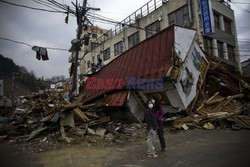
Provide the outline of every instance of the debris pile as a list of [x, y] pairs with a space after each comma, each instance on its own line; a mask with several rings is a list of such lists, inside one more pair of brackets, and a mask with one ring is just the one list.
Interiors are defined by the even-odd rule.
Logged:
[[63, 95], [58, 93], [46, 93], [24, 97], [21, 99], [20, 103], [10, 116], [0, 118], [0, 141], [3, 140], [14, 144], [18, 144], [20, 151], [27, 150], [34, 152], [59, 148], [64, 144], [75, 144], [81, 142], [100, 147], [126, 143], [129, 141], [136, 141], [145, 136], [145, 127], [139, 124], [125, 124], [113, 122], [107, 114], [105, 114], [105, 107], [102, 103], [98, 103], [86, 105], [82, 105], [81, 103], [73, 102], [63, 98]]
[[[18, 107], [14, 109], [14, 111], [9, 114], [5, 112], [0, 114], [0, 141], [17, 144], [21, 151], [26, 151], [35, 152], [59, 148], [63, 145], [85, 143], [85, 144], [99, 147], [123, 144], [134, 141], [139, 141], [146, 138], [146, 130], [144, 124], [125, 124], [120, 121], [116, 122], [110, 118], [107, 106], [103, 102], [99, 101], [95, 103], [84, 105], [80, 102], [84, 101], [80, 98], [74, 101], [70, 101], [67, 96], [59, 93], [46, 92], [46, 93], [24, 97], [20, 99]], [[250, 119], [249, 115], [250, 105], [250, 88], [245, 82], [241, 80], [240, 75], [234, 73], [230, 66], [215, 59], [211, 59], [209, 69], [205, 71], [199, 82], [203, 83], [198, 86], [196, 96], [193, 101], [189, 106], [189, 110], [185, 116], [179, 114], [175, 117], [166, 118], [165, 121], [171, 124], [172, 129], [182, 129], [187, 130], [192, 128], [215, 129], [229, 127], [236, 129], [246, 128], [250, 130]]]
[[210, 97], [216, 93], [216, 92], [220, 92], [221, 95], [224, 96], [234, 95], [239, 94], [242, 90], [241, 84], [244, 82], [239, 71], [235, 69], [236, 68], [219, 60], [215, 57], [210, 57], [208, 58], [210, 65], [210, 66], [207, 72], [205, 86], [205, 92], [203, 93], [207, 93], [209, 97]]
[[250, 107], [249, 95], [250, 88], [247, 83], [242, 80], [239, 72], [233, 70], [232, 66], [217, 60], [216, 58], [209, 58], [210, 66], [207, 72], [206, 78], [204, 82], [203, 87], [198, 91], [197, 96], [193, 102], [193, 107], [191, 112], [189, 112], [189, 115], [184, 117], [176, 117], [173, 119], [166, 119], [166, 121], [170, 121], [172, 123], [173, 129], [181, 129], [198, 128], [211, 129], [220, 128], [231, 127], [235, 129], [245, 128], [250, 129], [250, 111], [249, 113]]

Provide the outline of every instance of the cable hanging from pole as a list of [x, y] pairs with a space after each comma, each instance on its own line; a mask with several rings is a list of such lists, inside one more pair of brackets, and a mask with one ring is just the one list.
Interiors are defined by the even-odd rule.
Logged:
[[[11, 39], [3, 37], [0, 37], [0, 40], [10, 41], [11, 42], [19, 44], [25, 45], [31, 48], [35, 45], [32, 45], [24, 42]], [[68, 49], [61, 48], [51, 47], [42, 47], [44, 48], [52, 50], [69, 51], [68, 50]]]

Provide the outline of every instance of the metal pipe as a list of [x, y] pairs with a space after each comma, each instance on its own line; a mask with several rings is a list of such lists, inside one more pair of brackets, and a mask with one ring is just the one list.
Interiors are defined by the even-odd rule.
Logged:
[[191, 2], [190, 1], [192, 0], [187, 0], [188, 5], [189, 17], [189, 22], [190, 22], [194, 21], [192, 19], [192, 11]]

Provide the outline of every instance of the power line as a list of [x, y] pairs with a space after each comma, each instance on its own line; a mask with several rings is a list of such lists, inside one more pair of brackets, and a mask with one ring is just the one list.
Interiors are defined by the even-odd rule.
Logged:
[[235, 1], [232, 2], [231, 0], [231, 3], [242, 4], [250, 4], [249, 2], [245, 2]]
[[54, 5], [54, 6], [64, 10], [75, 16], [77, 16], [77, 12], [69, 7], [68, 5], [62, 4], [57, 2], [53, 0], [47, 0], [48, 2], [46, 3], [53, 5]]
[[39, 8], [28, 6], [14, 3], [5, 1], [6, 0], [0, 0], [0, 2], [4, 3], [18, 7], [28, 8], [29, 9], [41, 11], [47, 12], [58, 13], [65, 13], [67, 12], [55, 10], [51, 10]]
[[[17, 41], [12, 39], [1, 37], [0, 38], [2, 40], [9, 41], [15, 43], [25, 45], [32, 48], [33, 46], [33, 45], [26, 43], [27, 42]], [[53, 47], [42, 47], [44, 48], [52, 50], [69, 51], [68, 50], [68, 49], [59, 48]]]
[[244, 12], [250, 13], [250, 11], [241, 7], [241, 6], [233, 2], [231, 2], [235, 7], [243, 11]]
[[33, 0], [34, 2], [47, 7], [55, 10], [56, 11], [58, 11], [58, 9], [57, 9], [53, 6], [49, 4], [46, 2], [39, 0]]
[[[235, 1], [227, 1], [230, 3], [243, 4], [250, 4], [249, 2], [245, 2]], [[221, 3], [221, 1], [217, 0], [213, 0], [211, 1]]]

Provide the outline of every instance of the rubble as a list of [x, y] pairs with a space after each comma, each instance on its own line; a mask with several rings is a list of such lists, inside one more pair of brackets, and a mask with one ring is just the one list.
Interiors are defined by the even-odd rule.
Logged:
[[[135, 141], [139, 138], [144, 137], [143, 132], [145, 132], [144, 126], [137, 124], [130, 124], [132, 125], [117, 123], [112, 121], [109, 115], [105, 114], [105, 107], [102, 103], [98, 103], [83, 105], [76, 100], [73, 102], [63, 98], [63, 94], [57, 93], [45, 93], [24, 97], [22, 99], [18, 105], [10, 115], [9, 117], [0, 117], [0, 142], [8, 142], [16, 145], [21, 149], [18, 151], [26, 151], [37, 152], [60, 148], [62, 145], [69, 144], [88, 143], [95, 146], [104, 146], [120, 144], [124, 144], [130, 141]], [[129, 131], [125, 132], [126, 128], [140, 131], [137, 136], [133, 136]]]
[[[101, 100], [94, 103], [83, 105], [80, 97], [74, 101], [69, 101], [69, 99], [64, 99], [64, 94], [48, 92], [44, 93], [23, 97], [18, 105], [12, 112], [1, 114], [0, 121], [0, 141], [15, 144], [19, 147], [19, 151], [26, 151], [37, 152], [59, 148], [63, 145], [85, 143], [88, 145], [100, 147], [105, 146], [110, 146], [124, 144], [135, 141], [145, 140], [146, 136], [146, 132], [145, 125], [140, 123], [128, 124], [118, 121], [112, 120], [110, 112], [106, 112], [108, 107]], [[197, 128], [208, 129], [210, 130], [227, 127], [235, 129], [239, 129], [243, 128], [250, 129], [250, 122], [249, 111], [250, 107], [249, 98], [249, 86], [230, 70], [226, 64], [216, 60], [210, 60], [210, 65], [208, 71], [204, 72], [203, 81], [198, 81], [204, 84], [198, 84], [196, 96], [189, 106], [184, 114], [177, 113], [164, 119], [165, 124], [170, 125], [172, 130], [181, 129], [187, 130]]]
[[197, 96], [193, 102], [192, 101], [193, 105], [191, 111], [188, 111], [188, 116], [181, 117], [174, 119], [166, 119], [165, 121], [173, 123], [172, 124], [173, 129], [181, 129], [183, 124], [187, 124], [189, 128], [215, 129], [229, 127], [234, 127], [250, 129], [249, 122], [250, 119], [249, 114], [250, 107], [249, 106], [250, 103], [248, 95], [250, 88], [247, 83], [242, 80], [240, 73], [232, 69], [232, 66], [217, 60], [216, 58], [209, 58], [210, 65], [204, 82], [203, 87], [198, 90]]

